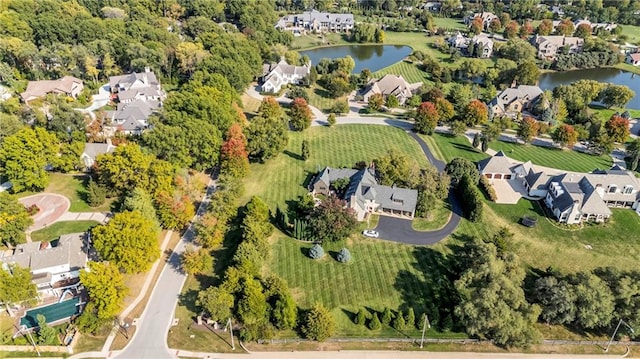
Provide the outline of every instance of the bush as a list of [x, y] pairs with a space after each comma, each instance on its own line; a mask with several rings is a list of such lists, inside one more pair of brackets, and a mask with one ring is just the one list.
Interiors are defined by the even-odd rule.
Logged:
[[29, 216], [32, 216], [38, 213], [40, 209], [39, 208], [36, 204], [32, 204], [31, 206], [27, 207], [26, 206], [26, 210]]
[[406, 323], [404, 317], [403, 317], [400, 312], [393, 320], [391, 324], [394, 329], [400, 330], [404, 330], [405, 328]]
[[366, 315], [365, 310], [361, 308], [357, 313], [355, 318], [354, 319], [354, 323], [358, 325], [364, 325], [366, 321]]
[[415, 326], [415, 313], [413, 307], [410, 307], [407, 312], [405, 316], [405, 324], [410, 326], [411, 327]]
[[348, 113], [349, 112], [349, 108], [348, 103], [346, 100], [339, 100], [341, 101], [336, 101], [336, 102], [333, 106], [330, 111], [331, 113], [344, 114]]
[[313, 259], [319, 259], [323, 257], [324, 255], [324, 250], [321, 245], [316, 243], [316, 244], [313, 245], [309, 251], [309, 257]]
[[351, 260], [351, 256], [350, 251], [346, 248], [342, 248], [344, 249], [341, 249], [337, 256], [337, 260], [341, 263], [346, 263], [350, 261]]
[[378, 317], [378, 313], [374, 313], [372, 318], [369, 322], [368, 324], [368, 328], [371, 330], [379, 330], [381, 327], [381, 323]]
[[393, 316], [392, 315], [391, 311], [388, 307], [384, 309], [381, 321], [383, 324], [388, 325], [390, 324]]
[[107, 192], [105, 188], [94, 181], [90, 180], [87, 186], [86, 193], [86, 199], [88, 204], [92, 207], [97, 207], [101, 205], [105, 202]]
[[304, 88], [297, 86], [293, 86], [287, 93], [287, 98], [293, 99], [298, 98], [302, 98], [306, 101], [309, 102], [309, 97], [307, 93]]
[[480, 179], [479, 184], [482, 189], [487, 195], [489, 199], [490, 200], [494, 202], [497, 200], [497, 196], [495, 191], [489, 180], [484, 176], [480, 176]]
[[301, 330], [305, 338], [321, 342], [333, 335], [335, 331], [335, 321], [332, 315], [324, 306], [318, 304], [311, 310], [310, 310], [304, 320]]
[[477, 222], [481, 220], [483, 209], [483, 204], [482, 197], [476, 185], [477, 182], [473, 181], [468, 174], [464, 174], [461, 179], [457, 188], [458, 196], [461, 201], [465, 217], [472, 222]]

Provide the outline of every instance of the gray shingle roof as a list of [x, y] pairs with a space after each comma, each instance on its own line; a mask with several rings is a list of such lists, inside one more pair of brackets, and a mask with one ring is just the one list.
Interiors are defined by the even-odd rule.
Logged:
[[9, 264], [14, 263], [24, 268], [30, 268], [31, 271], [36, 271], [62, 265], [69, 264], [71, 270], [77, 270], [85, 267], [87, 260], [87, 252], [84, 241], [85, 233], [76, 233], [61, 236], [56, 247], [41, 248], [44, 242], [33, 242], [16, 247], [12, 256], [0, 257], [0, 261]]

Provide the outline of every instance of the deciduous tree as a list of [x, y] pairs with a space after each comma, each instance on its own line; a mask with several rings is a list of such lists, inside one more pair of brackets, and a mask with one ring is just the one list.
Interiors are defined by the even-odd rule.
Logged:
[[42, 128], [37, 127], [35, 128], [24, 128], [13, 135], [5, 137], [0, 148], [0, 164], [3, 169], [3, 173], [12, 184], [12, 192], [21, 192], [27, 190], [40, 190], [46, 187], [49, 180], [49, 176], [45, 169], [46, 165], [51, 163], [58, 151], [58, 141], [55, 135]]
[[416, 110], [416, 117], [414, 125], [414, 131], [424, 134], [431, 134], [437, 125], [438, 120], [439, 116], [438, 112], [434, 104], [430, 102], [423, 102]]
[[368, 106], [371, 111], [379, 111], [382, 107], [384, 104], [384, 98], [382, 94], [378, 93], [377, 93], [368, 98], [370, 99], [368, 101]]
[[0, 241], [8, 246], [13, 246], [25, 242], [25, 231], [33, 222], [33, 220], [23, 205], [13, 196], [5, 192], [0, 192]]
[[231, 317], [231, 310], [234, 304], [234, 296], [223, 288], [211, 286], [210, 287], [198, 293], [196, 304], [209, 314], [214, 321], [223, 322]]
[[89, 301], [93, 303], [94, 315], [102, 319], [109, 319], [115, 317], [121, 310], [124, 304], [124, 299], [127, 293], [128, 289], [125, 285], [123, 276], [116, 265], [108, 262], [89, 262], [89, 269], [80, 271], [80, 281], [87, 291], [89, 296]]
[[551, 20], [549, 19], [543, 19], [536, 29], [536, 33], [541, 36], [546, 36], [552, 33], [553, 31], [553, 24]]
[[485, 104], [478, 100], [473, 100], [466, 105], [461, 113], [463, 119], [467, 126], [472, 126], [484, 124], [488, 121], [488, 109]]
[[448, 122], [454, 117], [455, 113], [453, 105], [448, 100], [443, 97], [437, 97], [433, 102], [438, 114], [439, 119], [444, 122]]
[[37, 292], [35, 284], [32, 283], [32, 277], [29, 268], [23, 268], [16, 265], [10, 265], [5, 269], [0, 269], [0, 301], [5, 304], [5, 306], [10, 316], [12, 316], [11, 308], [11, 304], [24, 302], [29, 303], [34, 302], [37, 298]]
[[251, 159], [262, 162], [275, 156], [285, 149], [288, 141], [287, 127], [282, 119], [257, 116], [251, 122], [246, 131], [248, 144], [247, 148]]
[[297, 98], [292, 101], [290, 109], [289, 121], [293, 130], [297, 131], [301, 131], [307, 128], [311, 125], [311, 119], [312, 115], [311, 110], [305, 99], [301, 98]]
[[518, 135], [525, 143], [529, 143], [537, 135], [539, 130], [539, 126], [538, 121], [531, 117], [525, 117], [521, 122], [518, 128]]
[[572, 21], [570, 19], [566, 18], [566, 19], [561, 20], [559, 24], [556, 27], [556, 32], [560, 35], [569, 36], [573, 34], [574, 30], [574, 25]]
[[236, 123], [230, 127], [226, 135], [226, 139], [222, 145], [220, 152], [221, 164], [221, 172], [226, 175], [236, 178], [241, 178], [245, 176], [249, 173], [249, 164], [247, 148], [247, 140], [240, 125]]
[[102, 259], [111, 261], [119, 268], [128, 273], [137, 273], [145, 271], [149, 268], [152, 262], [159, 258], [159, 248], [157, 236], [158, 234], [153, 228], [153, 223], [137, 211], [130, 212], [126, 211], [117, 214], [105, 225], [97, 226], [92, 229], [92, 235], [94, 246]]
[[618, 115], [614, 114], [610, 118], [605, 124], [605, 129], [608, 135], [612, 141], [620, 143], [624, 143], [630, 134], [630, 124], [629, 120], [622, 117]]
[[635, 96], [635, 92], [628, 87], [629, 86], [621, 85], [609, 84], [600, 94], [601, 98], [601, 102], [608, 107], [623, 107]]
[[207, 250], [203, 248], [196, 248], [190, 245], [188, 245], [181, 257], [181, 261], [182, 267], [186, 273], [190, 275], [199, 274], [208, 274], [212, 273], [213, 269], [213, 258]]
[[563, 147], [567, 147], [571, 148], [576, 143], [578, 138], [578, 134], [574, 127], [570, 125], [566, 124], [562, 124], [556, 128], [553, 132], [551, 136], [553, 140], [558, 143]]
[[309, 225], [312, 235], [315, 239], [321, 242], [328, 241], [336, 241], [341, 240], [349, 236], [355, 230], [357, 223], [353, 209], [344, 206], [344, 202], [336, 197], [328, 197], [321, 202], [314, 210], [310, 216]]

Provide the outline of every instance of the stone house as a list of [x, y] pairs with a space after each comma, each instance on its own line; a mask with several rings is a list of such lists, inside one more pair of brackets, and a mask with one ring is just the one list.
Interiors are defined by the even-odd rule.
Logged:
[[331, 13], [321, 12], [314, 10], [306, 11], [300, 14], [292, 14], [283, 16], [278, 21], [275, 28], [285, 31], [291, 31], [295, 34], [303, 33], [308, 31], [317, 33], [326, 32], [349, 32], [353, 27], [355, 22], [352, 14], [342, 13]]
[[522, 85], [518, 85], [520, 86], [508, 88], [502, 91], [494, 98], [490, 101], [488, 105], [491, 116], [505, 116], [513, 118], [524, 111], [530, 111], [539, 99], [543, 92], [538, 86]]
[[499, 18], [498, 16], [490, 12], [482, 12], [480, 13], [475, 13], [464, 18], [464, 22], [467, 26], [471, 25], [475, 18], [481, 18], [483, 23], [483, 30], [487, 30], [492, 21]]
[[337, 169], [326, 167], [313, 179], [309, 189], [313, 195], [320, 194], [327, 196], [336, 194], [332, 185], [339, 179], [348, 179], [349, 183], [342, 198], [346, 201], [348, 206], [354, 210], [358, 221], [364, 220], [369, 213], [402, 217], [412, 219], [414, 218], [418, 194], [417, 190], [379, 185], [372, 169], [368, 168], [359, 170], [353, 169]]
[[263, 92], [276, 93], [280, 91], [285, 86], [289, 84], [302, 84], [309, 75], [310, 73], [311, 64], [309, 64], [302, 66], [289, 65], [283, 57], [278, 63], [264, 64], [263, 67], [263, 73], [260, 79], [262, 84], [261, 89]]
[[537, 57], [543, 60], [553, 60], [560, 54], [566, 53], [567, 54], [574, 54], [581, 53], [584, 45], [584, 39], [578, 37], [558, 36], [541, 36], [537, 35], [531, 38], [532, 45], [537, 48]]
[[385, 99], [389, 96], [395, 96], [398, 100], [399, 104], [402, 105], [415, 94], [418, 89], [422, 86], [422, 82], [410, 84], [401, 76], [390, 74], [388, 74], [378, 80], [373, 80], [363, 87], [360, 91], [363, 101], [368, 102], [370, 97], [376, 94], [381, 94]]

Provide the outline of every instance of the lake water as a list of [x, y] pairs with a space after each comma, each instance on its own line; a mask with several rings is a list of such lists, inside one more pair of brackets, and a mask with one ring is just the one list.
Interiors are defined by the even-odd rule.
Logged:
[[591, 69], [577, 70], [562, 72], [546, 73], [541, 75], [539, 81], [539, 86], [544, 90], [551, 90], [555, 87], [562, 84], [570, 84], [582, 79], [593, 80], [605, 83], [612, 83], [620, 85], [626, 85], [636, 93], [636, 96], [627, 104], [627, 108], [634, 109], [640, 109], [640, 75], [636, 75], [632, 73], [613, 68], [601, 68], [599, 69]]
[[354, 73], [359, 73], [364, 69], [369, 69], [372, 73], [400, 61], [412, 53], [412, 48], [408, 46], [398, 45], [345, 45], [341, 46], [324, 47], [300, 52], [302, 56], [307, 55], [315, 66], [323, 58], [335, 59], [350, 56], [354, 59], [355, 63]]

